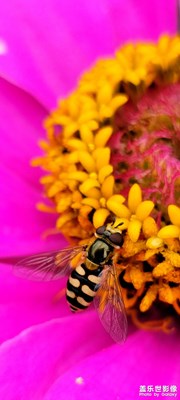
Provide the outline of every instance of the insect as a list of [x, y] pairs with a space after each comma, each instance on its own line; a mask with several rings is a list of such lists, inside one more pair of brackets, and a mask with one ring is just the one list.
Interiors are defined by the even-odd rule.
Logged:
[[[94, 241], [90, 245], [86, 245], [69, 248], [54, 252], [36, 255], [20, 260], [15, 267], [18, 272], [22, 276], [37, 280], [54, 280], [64, 276], [68, 276], [66, 291], [66, 298], [72, 312], [77, 312], [87, 308], [93, 301], [99, 315], [102, 324], [111, 337], [117, 342], [121, 342], [125, 340], [127, 333], [127, 323], [126, 314], [120, 290], [118, 277], [113, 262], [113, 256], [116, 249], [120, 248], [123, 244], [123, 233], [118, 228], [118, 224], [115, 228], [112, 223], [107, 225], [99, 227], [96, 231]], [[70, 265], [70, 262], [74, 257], [81, 253], [81, 260], [74, 270]]]

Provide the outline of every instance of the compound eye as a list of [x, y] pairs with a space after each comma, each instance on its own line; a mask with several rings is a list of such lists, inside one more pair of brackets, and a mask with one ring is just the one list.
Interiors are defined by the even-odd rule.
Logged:
[[109, 236], [109, 240], [114, 244], [118, 246], [121, 246], [123, 243], [123, 237], [121, 233], [113, 233]]
[[97, 228], [96, 233], [99, 235], [103, 235], [104, 231], [105, 233], [106, 227], [104, 226], [100, 226], [102, 227]]

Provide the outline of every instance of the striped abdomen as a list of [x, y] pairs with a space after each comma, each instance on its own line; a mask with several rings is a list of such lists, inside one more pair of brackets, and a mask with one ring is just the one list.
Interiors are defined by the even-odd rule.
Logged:
[[72, 311], [76, 311], [84, 309], [88, 307], [92, 301], [95, 295], [97, 290], [97, 286], [100, 282], [100, 274], [102, 270], [102, 266], [94, 270], [90, 270], [85, 263], [83, 263], [77, 267], [72, 271], [71, 275], [68, 280], [66, 292], [66, 297]]

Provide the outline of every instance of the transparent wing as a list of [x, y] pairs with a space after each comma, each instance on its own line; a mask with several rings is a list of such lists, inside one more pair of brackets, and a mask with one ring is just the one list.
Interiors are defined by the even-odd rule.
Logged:
[[[85, 255], [85, 250], [86, 246], [75, 246], [77, 247], [68, 248], [61, 250], [57, 251], [38, 254], [27, 257], [18, 261], [14, 266], [15, 273], [19, 276], [29, 279], [34, 280], [49, 281], [58, 279], [69, 274], [72, 269], [69, 264], [72, 259], [79, 254], [81, 254], [83, 259]], [[81, 263], [81, 257], [80, 260]]]
[[105, 329], [108, 333], [113, 339], [115, 341], [119, 343], [125, 341], [127, 334], [127, 321], [125, 309], [116, 272], [114, 266], [106, 266], [102, 273], [102, 279], [96, 294], [94, 298], [94, 304], [97, 310], [102, 324]]

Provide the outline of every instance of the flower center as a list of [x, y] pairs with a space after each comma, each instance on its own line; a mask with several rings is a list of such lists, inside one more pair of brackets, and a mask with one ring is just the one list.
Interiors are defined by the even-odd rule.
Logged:
[[[113, 257], [127, 312], [137, 326], [165, 330], [170, 329], [172, 314], [180, 315], [180, 201], [180, 162], [179, 151], [180, 79], [179, 60], [180, 38], [165, 35], [160, 38], [157, 44], [140, 43], [127, 45], [118, 50], [113, 58], [98, 61], [93, 68], [82, 76], [75, 91], [59, 104], [57, 110], [52, 113], [46, 121], [47, 141], [42, 141], [41, 145], [45, 154], [33, 164], [41, 166], [48, 173], [41, 179], [47, 197], [53, 203], [52, 212], [59, 213], [56, 226], [72, 243], [91, 240], [97, 226], [106, 225], [108, 219], [111, 215], [121, 227], [124, 237], [123, 247], [116, 252]], [[49, 206], [40, 204], [39, 209], [49, 211]], [[136, 184], [136, 189], [130, 198], [128, 194]]]
[[[149, 88], [136, 104], [130, 101], [118, 110], [118, 116], [116, 113], [116, 120], [115, 125], [119, 126], [121, 134], [117, 152], [117, 142], [112, 143], [112, 147], [117, 153], [111, 157], [115, 172], [121, 179], [122, 194], [135, 178], [136, 182], [141, 182], [141, 187], [147, 198], [155, 202], [159, 212], [162, 213], [162, 205], [176, 204], [180, 207], [180, 160], [178, 146], [180, 140], [179, 135], [180, 95], [180, 84], [176, 83], [160, 87], [156, 86]], [[163, 215], [166, 219], [167, 214]], [[122, 168], [124, 173], [122, 175]]]

